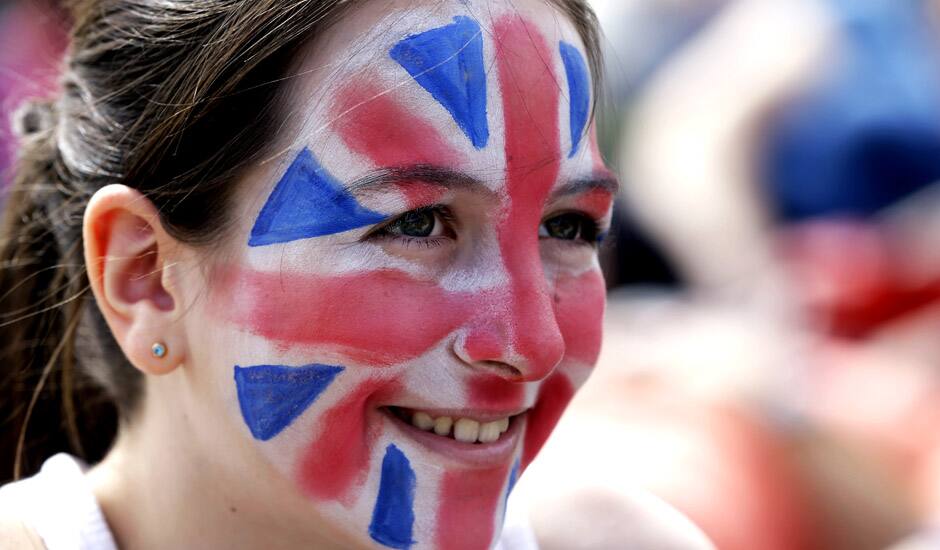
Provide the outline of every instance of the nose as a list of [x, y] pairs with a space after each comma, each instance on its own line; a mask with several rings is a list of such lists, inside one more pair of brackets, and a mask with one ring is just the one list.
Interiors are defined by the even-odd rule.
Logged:
[[466, 329], [456, 345], [456, 353], [465, 362], [473, 366], [486, 369], [508, 379], [523, 382], [542, 380], [552, 373], [561, 361], [565, 352], [565, 344], [553, 307], [553, 293], [539, 266], [538, 277], [513, 275], [505, 291], [494, 294]]

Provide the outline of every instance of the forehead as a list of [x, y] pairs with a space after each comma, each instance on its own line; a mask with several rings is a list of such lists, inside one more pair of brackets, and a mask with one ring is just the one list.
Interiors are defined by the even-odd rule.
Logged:
[[[580, 37], [567, 17], [543, 0], [410, 2], [377, 0], [358, 4], [301, 53], [288, 106], [292, 142], [285, 144], [284, 152], [310, 147], [337, 176], [353, 176], [374, 167], [416, 164], [453, 165], [471, 173], [476, 170], [498, 175], [505, 167], [506, 109], [554, 111], [550, 117], [561, 141], [544, 153], [563, 157], [562, 173], [576, 172], [591, 165], [590, 154], [580, 141], [587, 123], [592, 88]], [[517, 56], [513, 64], [499, 63], [498, 57]], [[553, 90], [553, 101], [545, 101], [545, 89]], [[566, 155], [581, 146], [585, 155]], [[514, 71], [499, 71], [499, 66], [512, 66]], [[492, 181], [487, 175], [478, 173], [480, 181]]]

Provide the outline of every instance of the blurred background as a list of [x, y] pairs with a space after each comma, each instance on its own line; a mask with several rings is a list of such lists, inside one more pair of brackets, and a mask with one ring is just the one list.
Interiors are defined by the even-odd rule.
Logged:
[[[533, 520], [545, 548], [619, 548], [643, 526], [616, 521], [596, 536], [557, 529], [585, 510], [585, 494], [613, 517], [653, 495], [684, 512], [723, 550], [843, 550], [940, 548], [940, 0], [595, 0], [607, 51], [607, 95], [598, 106], [600, 145], [624, 182], [612, 235], [602, 253], [610, 290], [604, 353], [595, 373], [524, 480]], [[8, 115], [23, 98], [54, 91], [58, 60], [66, 44], [67, 24], [53, 0], [0, 1], [0, 189], [8, 182], [13, 147]]]

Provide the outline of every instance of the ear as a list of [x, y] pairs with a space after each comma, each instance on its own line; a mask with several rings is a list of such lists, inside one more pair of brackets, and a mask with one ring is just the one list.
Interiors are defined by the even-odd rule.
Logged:
[[[123, 185], [105, 186], [96, 192], [86, 208], [83, 223], [84, 253], [91, 288], [100, 309], [118, 343], [131, 363], [144, 373], [156, 375], [169, 373], [186, 360], [187, 345], [182, 323], [176, 322], [181, 312], [181, 298], [173, 285], [172, 256], [178, 242], [163, 230], [157, 210], [151, 202], [138, 191]], [[154, 353], [155, 343], [163, 346], [165, 354]]]

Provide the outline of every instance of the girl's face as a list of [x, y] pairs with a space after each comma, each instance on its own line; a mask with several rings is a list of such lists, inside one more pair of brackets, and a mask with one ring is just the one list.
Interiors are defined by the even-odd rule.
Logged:
[[504, 2], [371, 2], [350, 12], [302, 54], [292, 79], [281, 153], [247, 177], [237, 205], [235, 238], [205, 270], [207, 292], [194, 302], [206, 314], [189, 316], [193, 364], [208, 366], [191, 373], [208, 421], [201, 427], [208, 442], [233, 437], [237, 453], [219, 460], [240, 463], [246, 483], [256, 488], [260, 513], [323, 525], [335, 540], [392, 548], [487, 548], [498, 535], [509, 490], [543, 444], [575, 390], [585, 381], [599, 352], [605, 295], [596, 250], [609, 222], [614, 183], [596, 149], [590, 116], [592, 86], [583, 46], [570, 21], [540, 0]]

